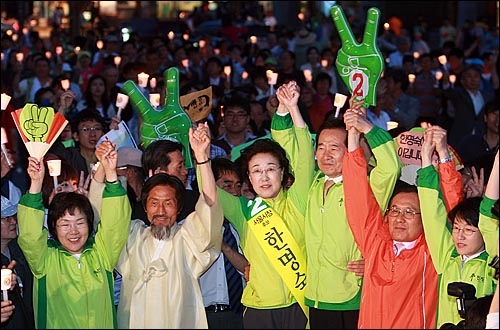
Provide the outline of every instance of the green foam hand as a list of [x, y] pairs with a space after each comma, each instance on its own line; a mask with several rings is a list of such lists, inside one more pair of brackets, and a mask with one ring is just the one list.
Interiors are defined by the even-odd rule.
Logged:
[[336, 61], [336, 66], [340, 75], [357, 101], [364, 100], [366, 105], [376, 105], [376, 89], [384, 67], [384, 59], [377, 45], [377, 35], [380, 12], [378, 8], [369, 8], [368, 13], [363, 40], [361, 44], [357, 42], [344, 13], [342, 9], [339, 5], [333, 5], [330, 11], [341, 40], [342, 46], [338, 53]]
[[142, 118], [142, 122], [140, 130], [142, 145], [145, 148], [154, 141], [167, 139], [179, 142], [183, 145], [184, 149], [185, 164], [186, 168], [193, 168], [193, 163], [189, 144], [188, 131], [192, 124], [190, 118], [185, 112], [180, 104], [179, 93], [179, 72], [176, 67], [172, 67], [164, 72], [166, 84], [167, 97], [165, 106], [159, 110], [155, 109], [146, 98], [134, 82], [129, 80], [124, 83], [122, 89], [129, 97], [130, 102], [136, 106]]

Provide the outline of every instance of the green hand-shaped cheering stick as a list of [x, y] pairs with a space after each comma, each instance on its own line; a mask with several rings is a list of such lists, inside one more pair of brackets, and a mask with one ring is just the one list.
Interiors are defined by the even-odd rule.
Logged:
[[160, 110], [155, 110], [134, 82], [129, 80], [124, 83], [122, 89], [129, 97], [130, 102], [137, 107], [142, 118], [142, 122], [140, 130], [142, 144], [145, 149], [152, 141], [166, 139], [175, 140], [183, 145], [184, 149], [185, 164], [186, 168], [192, 168], [193, 164], [190, 149], [188, 135], [188, 131], [191, 126], [191, 122], [190, 118], [181, 107], [179, 97], [179, 70], [175, 67], [170, 67], [164, 74], [166, 83], [167, 95], [166, 103], [164, 108]]
[[364, 100], [366, 105], [376, 105], [376, 91], [379, 79], [384, 68], [384, 59], [377, 45], [377, 35], [380, 12], [378, 8], [369, 8], [368, 13], [363, 40], [361, 44], [357, 42], [343, 11], [339, 5], [333, 5], [330, 12], [340, 36], [342, 42], [342, 46], [338, 53], [336, 61], [336, 66], [340, 75], [355, 97], [357, 101]]

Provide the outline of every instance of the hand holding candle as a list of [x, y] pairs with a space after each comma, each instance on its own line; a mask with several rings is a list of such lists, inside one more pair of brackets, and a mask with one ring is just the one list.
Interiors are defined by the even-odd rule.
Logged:
[[445, 71], [447, 71], [447, 65], [446, 67], [447, 61], [446, 55], [442, 55], [438, 57], [438, 59], [439, 63], [443, 66]]

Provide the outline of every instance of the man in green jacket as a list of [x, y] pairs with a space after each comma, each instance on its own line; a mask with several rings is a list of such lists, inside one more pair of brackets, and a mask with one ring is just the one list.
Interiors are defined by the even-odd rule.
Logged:
[[116, 312], [113, 300], [113, 271], [128, 236], [131, 216], [131, 209], [126, 192], [118, 181], [116, 172], [117, 154], [114, 144], [106, 140], [97, 147], [96, 154], [105, 171], [106, 179], [106, 186], [104, 190], [100, 222], [96, 234], [92, 235], [94, 215], [88, 197], [74, 192], [65, 192], [57, 194], [49, 207], [47, 225], [53, 239], [48, 239], [48, 233], [44, 225], [44, 209], [41, 190], [46, 169], [43, 160], [29, 157], [28, 173], [31, 179], [31, 185], [28, 192], [20, 199], [18, 211], [19, 235], [18, 242], [25, 255], [34, 276], [34, 287], [33, 291], [36, 329], [61, 328], [72, 329], [81, 328], [91, 329], [108, 328], [117, 328]]

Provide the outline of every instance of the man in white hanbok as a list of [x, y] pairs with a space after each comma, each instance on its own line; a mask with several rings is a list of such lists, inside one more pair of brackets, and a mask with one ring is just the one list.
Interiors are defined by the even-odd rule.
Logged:
[[197, 162], [198, 173], [201, 177], [201, 186], [202, 192], [194, 210], [181, 225], [175, 221], [183, 206], [185, 189], [183, 183], [174, 177], [164, 173], [155, 174], [145, 183], [142, 193], [142, 202], [151, 226], [147, 227], [142, 220], [132, 220], [128, 239], [116, 268], [122, 275], [121, 295], [118, 310], [118, 328], [150, 329], [155, 328], [208, 328], [199, 282], [199, 278], [219, 256], [221, 249], [223, 213], [217, 197], [216, 185], [209, 161], [210, 143], [208, 125], [199, 124], [197, 129], [189, 131], [190, 144]]

